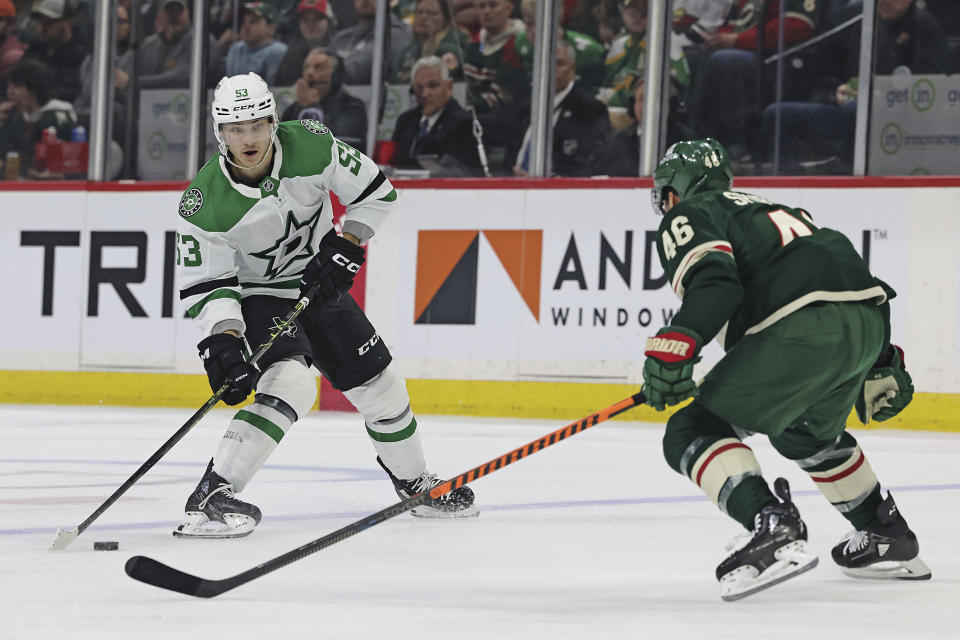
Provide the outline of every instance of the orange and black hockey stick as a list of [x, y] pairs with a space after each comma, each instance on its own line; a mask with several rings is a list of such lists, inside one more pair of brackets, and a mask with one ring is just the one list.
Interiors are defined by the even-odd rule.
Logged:
[[626, 411], [645, 402], [643, 390], [614, 404], [457, 476], [431, 489], [429, 493], [420, 493], [331, 533], [232, 577], [208, 580], [178, 570], [145, 556], [132, 556], [125, 565], [125, 572], [136, 580], [162, 588], [202, 598], [214, 597], [292, 563], [425, 503], [429, 500], [438, 498], [467, 483], [489, 474]]

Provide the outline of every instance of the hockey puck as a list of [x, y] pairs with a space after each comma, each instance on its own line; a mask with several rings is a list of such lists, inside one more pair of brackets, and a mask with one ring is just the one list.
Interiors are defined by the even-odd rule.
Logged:
[[111, 551], [118, 550], [120, 544], [116, 541], [96, 541], [93, 546], [94, 550], [102, 550]]

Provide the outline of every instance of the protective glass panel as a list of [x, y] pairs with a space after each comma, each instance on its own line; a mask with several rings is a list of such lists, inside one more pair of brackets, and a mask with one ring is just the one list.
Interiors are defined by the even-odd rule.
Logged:
[[859, 61], [861, 1], [857, 0], [731, 0], [727, 1], [675, 0], [672, 49], [682, 48], [692, 78], [686, 91], [676, 91], [677, 101], [672, 98], [667, 141], [680, 137], [715, 137], [727, 147], [736, 175], [762, 175], [851, 174], [856, 106], [856, 79]]
[[92, 10], [88, 5], [78, 12], [70, 4], [41, 6], [34, 13], [28, 10], [29, 3], [9, 3], [0, 12], [0, 144], [0, 180], [18, 180], [82, 179], [87, 175], [89, 84], [93, 45]]
[[868, 141], [868, 173], [876, 175], [960, 174], [960, 131], [956, 125], [960, 99], [956, 77], [948, 75], [960, 70], [960, 4], [953, 0], [877, 0], [877, 24], [875, 36], [873, 90]]

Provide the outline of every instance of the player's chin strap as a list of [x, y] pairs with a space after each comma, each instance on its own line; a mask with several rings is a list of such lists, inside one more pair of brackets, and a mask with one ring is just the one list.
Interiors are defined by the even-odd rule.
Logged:
[[226, 162], [235, 167], [242, 170], [249, 170], [256, 169], [266, 161], [269, 155], [270, 150], [273, 149], [276, 139], [275, 134], [271, 136], [271, 144], [264, 153], [262, 159], [256, 164], [250, 167], [242, 166], [234, 162], [231, 158], [232, 155], [229, 149], [226, 145], [222, 145], [221, 154], [224, 158]]

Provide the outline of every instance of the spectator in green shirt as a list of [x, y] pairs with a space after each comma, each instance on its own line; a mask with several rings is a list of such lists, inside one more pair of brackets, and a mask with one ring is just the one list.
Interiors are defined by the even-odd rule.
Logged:
[[20, 154], [20, 175], [33, 179], [49, 176], [44, 167], [34, 167], [34, 145], [41, 140], [42, 132], [49, 127], [54, 127], [60, 140], [69, 140], [71, 131], [77, 124], [77, 117], [70, 103], [53, 98], [56, 85], [55, 75], [48, 65], [36, 59], [24, 58], [12, 69], [8, 77], [7, 101], [0, 103], [0, 158], [5, 158], [8, 152], [15, 151]]
[[403, 51], [400, 58], [392, 64], [391, 82], [409, 84], [411, 80], [411, 69], [420, 58], [434, 56], [441, 58], [446, 64], [454, 80], [463, 78], [461, 59], [470, 45], [469, 38], [453, 25], [451, 6], [446, 0], [416, 0], [412, 30], [414, 39]]
[[[605, 70], [604, 66], [606, 53], [602, 45], [588, 35], [558, 27], [558, 38], [565, 40], [571, 44], [576, 56], [577, 80], [579, 88], [591, 96], [604, 84]], [[525, 31], [517, 36], [516, 48], [528, 73], [532, 72], [534, 49], [537, 0], [521, 0], [521, 13]]]

